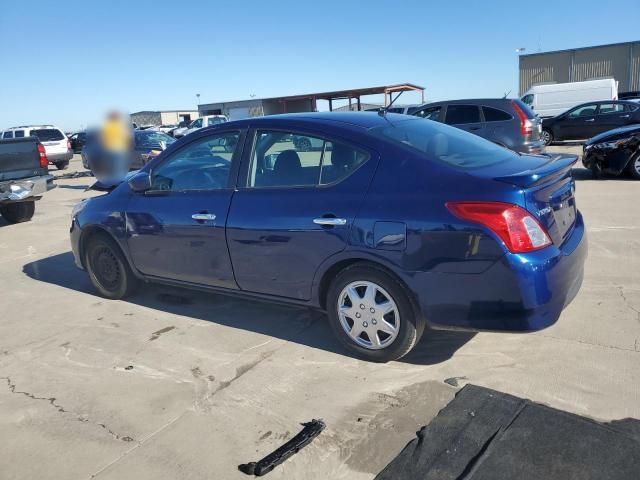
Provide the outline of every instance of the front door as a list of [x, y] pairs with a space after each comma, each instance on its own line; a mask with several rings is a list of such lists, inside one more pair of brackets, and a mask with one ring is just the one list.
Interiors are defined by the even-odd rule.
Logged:
[[597, 129], [595, 122], [596, 118], [597, 104], [588, 104], [576, 108], [567, 113], [563, 119], [559, 123], [558, 127], [560, 135], [558, 140], [566, 140], [585, 139], [594, 136]]
[[[318, 134], [288, 130], [257, 130], [253, 151], [246, 154], [242, 169], [246, 180], [234, 195], [227, 224], [227, 240], [237, 282], [241, 290], [304, 300], [310, 299], [314, 275], [321, 263], [329, 257], [345, 249], [353, 220], [362, 201], [376, 166], [378, 155], [362, 148], [335, 141]], [[309, 144], [294, 141], [302, 137], [310, 139]]]
[[204, 285], [236, 288], [225, 237], [225, 225], [233, 191], [238, 153], [236, 146], [241, 144], [241, 133], [233, 131], [200, 136], [169, 155], [160, 163], [151, 169], [152, 189], [144, 193], [134, 194], [127, 209], [128, 244], [134, 266], [142, 273], [149, 276]]

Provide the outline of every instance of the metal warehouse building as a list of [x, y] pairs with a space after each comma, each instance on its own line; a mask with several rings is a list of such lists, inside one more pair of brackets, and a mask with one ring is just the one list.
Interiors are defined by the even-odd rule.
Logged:
[[532, 85], [573, 82], [607, 78], [613, 78], [619, 82], [618, 92], [640, 91], [640, 41], [621, 43], [566, 50], [520, 55], [519, 60], [519, 91], [522, 96]]
[[167, 110], [163, 111], [141, 111], [130, 114], [131, 121], [139, 125], [152, 125], [156, 126], [177, 124], [181, 121], [189, 122], [198, 118], [200, 114], [196, 111], [190, 110]]

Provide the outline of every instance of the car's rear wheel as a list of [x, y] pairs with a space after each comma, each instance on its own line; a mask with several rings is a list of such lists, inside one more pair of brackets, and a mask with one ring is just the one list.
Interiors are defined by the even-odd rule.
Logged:
[[552, 132], [548, 129], [542, 129], [540, 136], [541, 140], [544, 144], [546, 146], [550, 145], [553, 141], [553, 136]]
[[85, 266], [89, 274], [91, 282], [101, 295], [109, 299], [122, 299], [134, 292], [139, 283], [116, 242], [105, 234], [96, 234], [88, 239], [85, 250]]
[[345, 269], [338, 274], [330, 286], [327, 297], [327, 309], [331, 327], [341, 343], [359, 357], [370, 361], [385, 362], [398, 359], [407, 354], [417, 343], [424, 329], [424, 321], [418, 317], [405, 287], [397, 280], [382, 269], [366, 264], [356, 264]]
[[8, 223], [19, 223], [29, 221], [33, 217], [35, 210], [35, 201], [24, 201], [26, 202], [9, 203], [0, 207], [0, 214]]
[[69, 167], [69, 161], [62, 161], [60, 162], [56, 162], [55, 165], [58, 170], [63, 170]]
[[628, 171], [632, 178], [637, 179], [635, 180], [640, 180], [640, 151], [637, 151], [631, 158], [628, 165]]

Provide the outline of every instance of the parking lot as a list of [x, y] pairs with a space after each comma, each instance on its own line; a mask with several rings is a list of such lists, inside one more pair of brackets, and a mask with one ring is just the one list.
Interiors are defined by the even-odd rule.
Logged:
[[[299, 432], [299, 423], [322, 417], [328, 427], [311, 445], [269, 474], [271, 478], [372, 479], [423, 426], [428, 423], [464, 383], [474, 383], [604, 421], [640, 416], [640, 215], [636, 207], [640, 191], [640, 182], [623, 179], [593, 180], [587, 170], [576, 168], [577, 201], [588, 228], [589, 252], [583, 288], [555, 325], [540, 332], [524, 334], [427, 331], [418, 347], [399, 362], [376, 364], [352, 359], [336, 342], [320, 313], [246, 300], [150, 285], [127, 301], [108, 301], [96, 295], [86, 274], [74, 266], [68, 236], [71, 209], [86, 193], [91, 177], [61, 178], [37, 205], [35, 217], [29, 223], [10, 225], [0, 218], [1, 281], [0, 310], [0, 436], [5, 439], [0, 457], [1, 478], [130, 479], [173, 479], [246, 478], [237, 469], [238, 464], [259, 459]], [[66, 172], [52, 172], [57, 175], [83, 170], [77, 154]], [[551, 151], [580, 153], [580, 146], [555, 146]]]

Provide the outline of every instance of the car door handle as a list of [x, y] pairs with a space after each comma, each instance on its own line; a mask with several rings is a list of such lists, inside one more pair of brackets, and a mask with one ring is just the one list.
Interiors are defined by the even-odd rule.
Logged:
[[628, 114], [624, 115], [621, 115], [621, 118], [628, 118], [631, 116]]
[[327, 226], [339, 226], [347, 224], [347, 220], [343, 218], [323, 217], [319, 218], [313, 219], [313, 223], [320, 225]]
[[596, 120], [594, 119], [586, 119], [585, 122], [593, 122]]
[[203, 213], [196, 213], [191, 216], [192, 219], [198, 221], [212, 221], [216, 219], [216, 215], [215, 214]]

